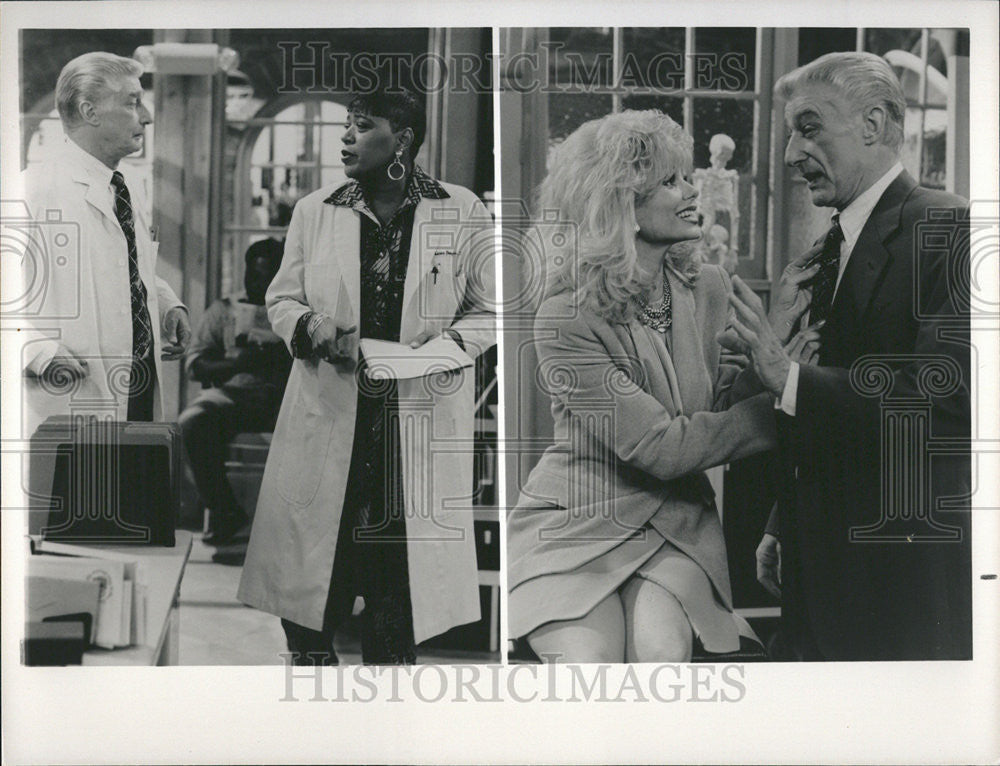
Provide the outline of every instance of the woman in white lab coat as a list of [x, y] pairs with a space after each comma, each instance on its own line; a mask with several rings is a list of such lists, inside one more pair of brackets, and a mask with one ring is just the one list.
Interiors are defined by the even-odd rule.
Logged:
[[413, 663], [416, 643], [480, 617], [472, 516], [472, 455], [474, 384], [473, 367], [390, 382], [376, 380], [367, 373], [379, 364], [359, 353], [359, 337], [438, 349], [433, 369], [448, 370], [476, 356], [494, 343], [492, 219], [471, 191], [432, 179], [412, 162], [424, 135], [424, 106], [411, 94], [374, 94], [353, 99], [343, 140], [347, 184], [321, 189], [301, 199], [294, 209], [281, 268], [266, 294], [270, 321], [296, 357], [275, 429], [238, 595], [243, 602], [281, 617], [295, 662], [335, 662], [333, 634], [360, 595], [366, 600], [362, 620], [362, 653], [366, 664]]

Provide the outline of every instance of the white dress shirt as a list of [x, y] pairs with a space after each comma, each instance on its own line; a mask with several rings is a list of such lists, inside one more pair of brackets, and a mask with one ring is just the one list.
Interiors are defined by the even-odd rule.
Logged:
[[[840, 212], [839, 221], [843, 234], [843, 240], [841, 244], [838, 275], [832, 300], [834, 299], [854, 247], [874, 208], [889, 186], [904, 169], [898, 161], [885, 174]], [[798, 362], [792, 361], [790, 366], [784, 389], [780, 400], [775, 405], [792, 417], [796, 414], [797, 391], [800, 366]], [[803, 319], [803, 326], [808, 326], [808, 311]]]

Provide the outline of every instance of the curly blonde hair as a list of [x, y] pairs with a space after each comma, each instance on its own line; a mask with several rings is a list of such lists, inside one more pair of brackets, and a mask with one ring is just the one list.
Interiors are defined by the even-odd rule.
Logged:
[[[609, 319], [625, 322], [633, 314], [633, 299], [649, 288], [648, 278], [639, 268], [635, 243], [636, 204], [654, 192], [663, 180], [678, 172], [691, 172], [693, 140], [673, 119], [657, 110], [626, 110], [584, 123], [557, 147], [549, 163], [551, 170], [538, 189], [537, 209], [556, 214], [565, 227], [574, 229], [575, 236], [565, 238], [574, 245], [576, 253], [546, 253], [547, 296], [575, 289], [582, 305]], [[688, 285], [697, 278], [698, 266], [690, 243], [680, 243], [670, 248], [667, 265]]]

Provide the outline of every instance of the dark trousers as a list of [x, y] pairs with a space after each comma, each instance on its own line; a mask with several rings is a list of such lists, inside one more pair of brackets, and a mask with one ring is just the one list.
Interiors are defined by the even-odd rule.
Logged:
[[[336, 664], [333, 641], [335, 629], [350, 615], [356, 594], [364, 597], [365, 607], [361, 617], [362, 660], [367, 665], [408, 665], [416, 662], [408, 572], [402, 479], [402, 462], [398, 440], [389, 438], [398, 428], [391, 416], [395, 409], [392, 392], [374, 395], [359, 391], [355, 436], [322, 631], [314, 631], [286, 621], [282, 622], [290, 648], [302, 664]], [[310, 658], [308, 652], [319, 653]]]
[[238, 391], [219, 389], [208, 389], [180, 414], [179, 421], [189, 462], [202, 503], [210, 509], [225, 514], [242, 513], [227, 477], [225, 466], [229, 444], [238, 433], [245, 431], [269, 431], [273, 429], [277, 412], [274, 405], [259, 401], [260, 397], [250, 397], [253, 401], [245, 401]]
[[[408, 591], [383, 594], [365, 597], [365, 608], [360, 616], [362, 660], [365, 665], [413, 665], [417, 659], [413, 639], [410, 599]], [[337, 665], [339, 661], [334, 650], [334, 638], [336, 629], [350, 613], [349, 607], [327, 623], [322, 631], [313, 630], [284, 619], [281, 620], [289, 650], [293, 655], [293, 663], [297, 665]]]
[[129, 396], [127, 414], [127, 421], [153, 422], [154, 413], [154, 394], [156, 382], [156, 371], [152, 353], [143, 360], [133, 360], [129, 383]]
[[[406, 573], [406, 543], [401, 535], [383, 535], [382, 539], [366, 539], [353, 533], [364, 528], [358, 524], [358, 518], [366, 518], [347, 504], [342, 518], [322, 631], [313, 630], [283, 619], [282, 625], [295, 664], [311, 665], [315, 664], [336, 665], [338, 661], [333, 646], [335, 630], [351, 615], [355, 595], [361, 595], [366, 603], [360, 617], [362, 660], [366, 665], [412, 665], [416, 660], [408, 577]], [[398, 531], [402, 522], [400, 518], [387, 524], [376, 524], [380, 528]]]
[[826, 659], [820, 651], [810, 623], [803, 582], [799, 551], [786, 544], [782, 564], [783, 573], [781, 618], [779, 628], [768, 650], [772, 660], [786, 662], [818, 662]]

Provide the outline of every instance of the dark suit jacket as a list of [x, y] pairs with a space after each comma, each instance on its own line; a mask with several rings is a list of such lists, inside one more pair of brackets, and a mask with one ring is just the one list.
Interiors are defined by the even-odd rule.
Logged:
[[[776, 414], [786, 476], [779, 500], [779, 524], [783, 557], [783, 624], [786, 634], [807, 658], [839, 660], [952, 659], [971, 658], [971, 588], [968, 497], [970, 489], [969, 440], [968, 209], [964, 198], [919, 187], [905, 171], [890, 185], [874, 209], [853, 250], [823, 332], [819, 365], [801, 367], [795, 417]], [[940, 445], [951, 445], [951, 456], [930, 456]], [[952, 497], [950, 511], [934, 510]]]

